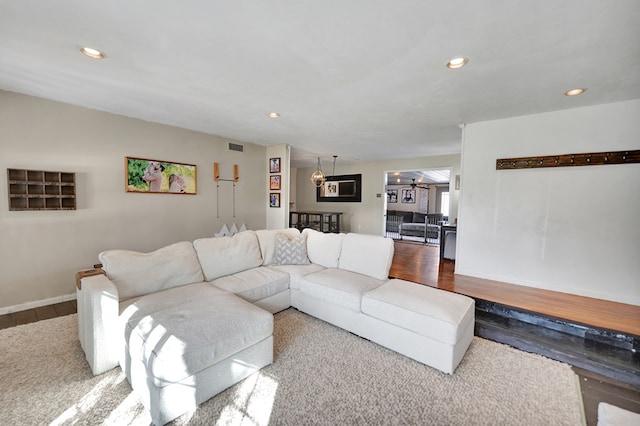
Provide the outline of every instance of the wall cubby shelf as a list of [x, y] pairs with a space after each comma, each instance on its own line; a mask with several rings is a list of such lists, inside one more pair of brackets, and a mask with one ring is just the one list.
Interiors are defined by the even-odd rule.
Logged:
[[43, 171], [20, 169], [7, 169], [8, 194], [9, 210], [14, 211], [39, 210], [76, 210], [75, 173], [50, 171]]

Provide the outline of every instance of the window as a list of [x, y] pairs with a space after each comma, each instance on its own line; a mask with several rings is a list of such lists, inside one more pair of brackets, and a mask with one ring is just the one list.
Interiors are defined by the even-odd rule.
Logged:
[[449, 216], [449, 192], [441, 192], [441, 197], [440, 201], [441, 211], [444, 217], [445, 216]]

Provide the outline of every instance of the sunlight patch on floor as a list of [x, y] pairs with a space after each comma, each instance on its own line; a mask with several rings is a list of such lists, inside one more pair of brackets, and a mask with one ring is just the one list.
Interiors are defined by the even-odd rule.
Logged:
[[233, 402], [225, 407], [215, 425], [226, 425], [230, 424], [239, 425], [250, 425], [260, 426], [269, 424], [270, 419], [277, 391], [278, 385], [277, 381], [261, 372], [258, 372], [246, 378], [239, 386]]
[[126, 425], [133, 426], [137, 425], [144, 426], [151, 424], [151, 417], [148, 411], [142, 407], [139, 397], [132, 390], [117, 408], [112, 411], [102, 424], [105, 425]]
[[74, 405], [70, 407], [49, 424], [53, 426], [61, 425], [73, 419], [79, 414], [88, 412], [98, 403], [105, 392], [109, 392], [111, 388], [115, 387], [124, 380], [124, 375], [116, 375], [118, 376], [108, 377], [99, 381], [90, 392], [85, 395]]

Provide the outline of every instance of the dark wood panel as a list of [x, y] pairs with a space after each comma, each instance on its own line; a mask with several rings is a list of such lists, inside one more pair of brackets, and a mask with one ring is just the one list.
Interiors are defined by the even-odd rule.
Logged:
[[0, 315], [0, 329], [3, 329], [16, 326], [17, 325], [14, 316], [11, 314], [3, 314], [5, 315]]
[[20, 325], [38, 321], [37, 315], [34, 309], [29, 309], [31, 310], [27, 310], [13, 313], [12, 315], [14, 316], [17, 325]]
[[58, 316], [58, 315], [55, 309], [52, 305], [47, 305], [49, 306], [46, 306], [35, 308], [36, 315], [38, 319], [38, 320], [42, 320], [54, 318]]
[[76, 300], [71, 300], [73, 301], [64, 302], [53, 305], [52, 305], [56, 312], [58, 316], [62, 316], [72, 314], [77, 312], [77, 305]]
[[627, 151], [602, 152], [571, 154], [510, 158], [496, 159], [496, 170], [519, 169], [538, 168], [561, 167], [584, 166], [635, 163], [640, 163], [640, 150], [625, 150]]
[[640, 389], [628, 386], [618, 382], [614, 382], [604, 377], [596, 375], [585, 370], [573, 368], [580, 378], [580, 384], [587, 426], [596, 426], [598, 418], [597, 416], [598, 404], [604, 402], [632, 412], [640, 413]]

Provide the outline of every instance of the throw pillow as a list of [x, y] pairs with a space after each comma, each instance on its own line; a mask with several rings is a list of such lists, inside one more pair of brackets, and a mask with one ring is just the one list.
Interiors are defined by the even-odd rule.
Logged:
[[302, 235], [295, 237], [282, 233], [278, 233], [275, 237], [275, 265], [300, 265], [309, 264], [310, 262], [307, 255], [306, 244], [306, 235]]

